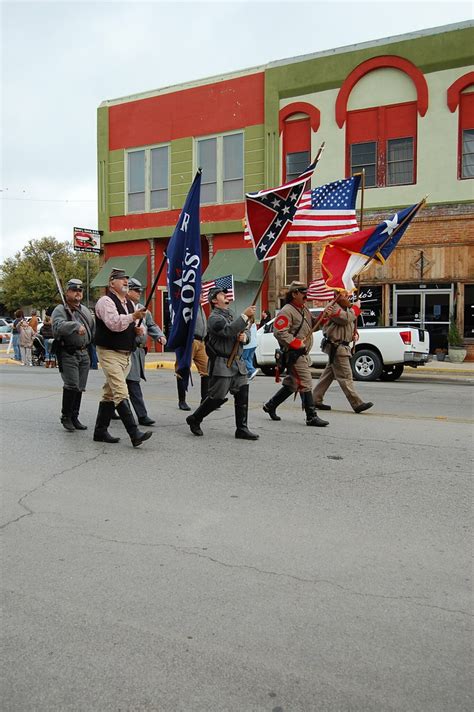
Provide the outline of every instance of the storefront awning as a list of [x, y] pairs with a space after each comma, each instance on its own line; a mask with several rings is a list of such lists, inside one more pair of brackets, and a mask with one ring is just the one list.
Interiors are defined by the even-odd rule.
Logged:
[[261, 281], [263, 274], [262, 264], [256, 260], [253, 250], [248, 248], [238, 249], [220, 250], [216, 252], [209, 265], [202, 276], [203, 283], [219, 277], [232, 274], [235, 282], [257, 282]]
[[138, 279], [145, 288], [147, 285], [147, 259], [146, 255], [136, 255], [124, 257], [114, 257], [107, 260], [101, 268], [91, 283], [91, 287], [107, 287], [110, 274], [113, 268], [121, 269], [125, 270], [129, 277]]

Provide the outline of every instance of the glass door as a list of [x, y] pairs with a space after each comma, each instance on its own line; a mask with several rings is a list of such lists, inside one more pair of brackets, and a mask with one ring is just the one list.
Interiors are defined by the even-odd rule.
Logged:
[[420, 328], [422, 324], [421, 318], [422, 304], [422, 299], [423, 293], [419, 291], [413, 292], [395, 292], [395, 325], [405, 325]]
[[449, 328], [450, 315], [451, 291], [442, 292], [438, 291], [436, 292], [428, 292], [423, 295], [423, 322], [424, 328], [428, 330], [430, 335], [430, 351], [433, 352], [436, 348], [447, 348], [447, 336]]

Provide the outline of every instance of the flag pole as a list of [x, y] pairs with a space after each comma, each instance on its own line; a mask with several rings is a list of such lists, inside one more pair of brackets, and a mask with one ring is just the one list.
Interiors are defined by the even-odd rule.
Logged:
[[[361, 194], [360, 213], [359, 230], [361, 231], [363, 230], [364, 212], [364, 202], [365, 180], [365, 168], [362, 168], [361, 175]], [[360, 275], [361, 274], [357, 275], [356, 288], [356, 294], [355, 292], [356, 299], [358, 298], [360, 289]]]

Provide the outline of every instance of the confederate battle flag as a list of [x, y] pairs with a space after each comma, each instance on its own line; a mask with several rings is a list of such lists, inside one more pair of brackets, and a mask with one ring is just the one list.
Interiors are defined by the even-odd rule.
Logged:
[[276, 188], [246, 194], [246, 223], [248, 232], [253, 245], [257, 260], [261, 262], [272, 259], [276, 256], [290, 229], [307, 183], [311, 178], [317, 163], [317, 158], [301, 175], [283, 185]]

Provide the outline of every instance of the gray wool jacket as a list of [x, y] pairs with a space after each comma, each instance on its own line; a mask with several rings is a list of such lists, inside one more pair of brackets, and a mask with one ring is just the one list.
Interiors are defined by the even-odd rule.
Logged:
[[[83, 348], [89, 345], [94, 336], [95, 328], [95, 323], [92, 315], [88, 308], [82, 305], [72, 311], [72, 319], [70, 311], [66, 311], [64, 306], [60, 303], [54, 310], [51, 317], [53, 333], [54, 338], [61, 340], [65, 346], [78, 349]], [[82, 335], [78, 333], [80, 326], [85, 326], [87, 332]]]
[[[142, 379], [146, 381], [145, 372], [145, 362], [147, 337], [150, 336], [155, 342], [164, 335], [161, 329], [154, 321], [151, 313], [147, 311], [142, 325], [145, 329], [145, 333], [136, 337], [136, 343], [137, 347], [135, 351], [131, 352], [131, 367], [126, 380], [138, 382]], [[137, 309], [143, 308], [142, 305], [137, 305]]]
[[236, 358], [230, 369], [227, 366], [227, 360], [231, 353], [238, 335], [242, 332], [246, 332], [248, 338], [247, 321], [240, 315], [234, 319], [234, 314], [227, 309], [215, 308], [211, 312], [207, 322], [208, 336], [208, 340], [211, 347], [220, 355], [215, 360], [212, 372], [212, 377], [231, 377], [239, 373], [243, 375], [247, 375], [247, 369], [245, 364], [241, 358], [243, 347], [243, 342], [239, 342]]

